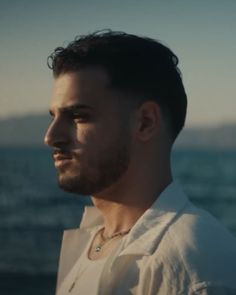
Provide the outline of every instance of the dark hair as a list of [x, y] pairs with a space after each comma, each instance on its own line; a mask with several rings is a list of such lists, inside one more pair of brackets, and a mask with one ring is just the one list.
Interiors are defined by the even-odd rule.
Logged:
[[56, 48], [52, 54], [48, 57], [48, 66], [53, 72], [55, 78], [64, 73], [77, 71], [84, 67], [91, 66], [102, 66], [107, 72], [110, 78], [111, 86], [121, 91], [128, 92], [136, 95], [143, 100], [153, 100], [158, 103], [163, 113], [167, 115], [170, 122], [171, 129], [174, 140], [184, 126], [186, 114], [187, 103], [187, 99], [178, 66], [178, 58], [171, 50], [159, 42], [150, 38], [138, 36], [121, 32], [107, 30], [105, 31], [99, 31], [88, 35], [76, 37], [74, 41], [70, 43], [65, 48], [61, 47]]

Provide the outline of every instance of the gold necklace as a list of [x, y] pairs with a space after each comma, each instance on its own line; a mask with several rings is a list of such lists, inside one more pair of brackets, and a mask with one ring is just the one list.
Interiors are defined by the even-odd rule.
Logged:
[[95, 248], [95, 252], [99, 252], [101, 251], [103, 246], [109, 241], [115, 238], [116, 237], [121, 237], [127, 234], [128, 234], [131, 229], [131, 228], [127, 230], [119, 232], [117, 232], [113, 234], [110, 236], [104, 237], [102, 233], [102, 230], [103, 232], [105, 228], [104, 227], [98, 232], [101, 232], [100, 237], [101, 235], [102, 240]]

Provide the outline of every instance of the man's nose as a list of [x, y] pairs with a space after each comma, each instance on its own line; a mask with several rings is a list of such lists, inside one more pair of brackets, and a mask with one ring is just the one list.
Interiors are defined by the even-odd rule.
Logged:
[[54, 120], [50, 125], [47, 131], [46, 132], [44, 139], [44, 143], [49, 146], [52, 147], [56, 147], [62, 144], [64, 144], [68, 142], [69, 140], [69, 133], [68, 126], [67, 126], [58, 120]]

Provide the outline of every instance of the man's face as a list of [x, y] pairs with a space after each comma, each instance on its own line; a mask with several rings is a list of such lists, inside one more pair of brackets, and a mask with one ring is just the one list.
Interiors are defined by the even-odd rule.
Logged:
[[124, 174], [128, 167], [130, 156], [130, 140], [131, 140], [128, 115], [125, 115], [124, 105], [119, 100], [109, 86], [109, 80], [105, 72], [99, 68], [87, 68], [74, 73], [68, 73], [60, 75], [55, 81], [50, 111], [53, 118], [52, 122], [45, 136], [45, 143], [54, 149], [53, 155], [58, 174], [58, 179], [60, 187], [65, 190], [75, 193], [87, 195], [94, 195], [109, 187], [117, 181]]

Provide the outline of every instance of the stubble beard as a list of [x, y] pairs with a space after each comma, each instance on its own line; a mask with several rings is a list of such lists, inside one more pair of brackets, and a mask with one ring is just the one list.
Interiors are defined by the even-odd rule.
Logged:
[[88, 156], [86, 161], [82, 163], [85, 165], [78, 166], [76, 172], [76, 167], [74, 167], [73, 171], [70, 171], [69, 166], [67, 171], [61, 172], [58, 171], [58, 183], [60, 188], [68, 192], [86, 196], [98, 194], [99, 193], [113, 184], [124, 174], [128, 167], [130, 159], [130, 144], [128, 138], [123, 134], [121, 138], [98, 154], [95, 161], [91, 161]]

